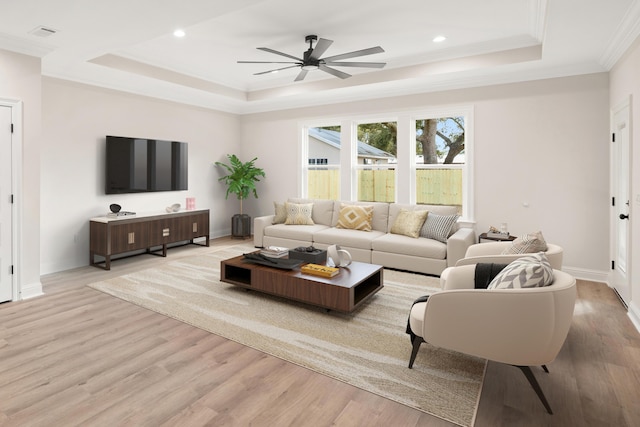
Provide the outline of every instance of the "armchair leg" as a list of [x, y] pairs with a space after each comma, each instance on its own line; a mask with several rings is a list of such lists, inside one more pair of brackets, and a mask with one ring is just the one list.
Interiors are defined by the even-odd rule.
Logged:
[[408, 368], [411, 369], [413, 365], [418, 352], [420, 346], [424, 341], [422, 337], [416, 336], [414, 337], [412, 344], [413, 344], [412, 349], [412, 351], [409, 363]]
[[543, 370], [547, 373], [549, 373], [549, 371], [546, 365], [542, 365]]
[[532, 371], [529, 366], [516, 366], [521, 370], [528, 380], [530, 384], [547, 410], [548, 414], [553, 414], [552, 410], [543, 392]]

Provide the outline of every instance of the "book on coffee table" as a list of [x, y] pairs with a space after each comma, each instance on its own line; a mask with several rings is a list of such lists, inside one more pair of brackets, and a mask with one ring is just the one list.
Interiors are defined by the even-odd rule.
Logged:
[[315, 264], [306, 264], [301, 267], [301, 272], [322, 277], [326, 277], [328, 278], [333, 277], [339, 273], [339, 269], [338, 268]]

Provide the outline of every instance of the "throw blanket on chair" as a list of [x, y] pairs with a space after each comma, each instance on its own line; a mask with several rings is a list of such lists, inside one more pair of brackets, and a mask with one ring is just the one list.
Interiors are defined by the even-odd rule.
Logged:
[[[476, 264], [474, 279], [474, 285], [475, 289], [486, 289], [493, 279], [507, 264], [485, 263]], [[406, 328], [406, 333], [410, 335], [411, 342], [412, 344], [416, 336], [411, 329], [410, 322], [410, 314], [409, 316]], [[427, 302], [428, 298], [428, 294], [418, 298], [412, 303], [411, 307], [418, 303]]]

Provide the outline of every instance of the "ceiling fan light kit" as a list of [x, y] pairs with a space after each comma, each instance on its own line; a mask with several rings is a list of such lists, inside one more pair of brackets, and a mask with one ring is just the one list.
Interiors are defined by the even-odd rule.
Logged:
[[[309, 71], [317, 70], [321, 70], [336, 77], [344, 79], [352, 76], [342, 71], [338, 70], [332, 67], [382, 68], [387, 64], [382, 62], [339, 62], [341, 60], [385, 52], [380, 46], [322, 58], [322, 56], [334, 41], [321, 38], [320, 39], [315, 35], [309, 35], [305, 37], [305, 41], [309, 43], [309, 47], [303, 54], [302, 58], [297, 57], [265, 47], [258, 47], [257, 49], [285, 57], [295, 61], [236, 61], [240, 63], [283, 64], [294, 64], [283, 67], [253, 74], [258, 75], [272, 73], [287, 69], [299, 67], [301, 69], [294, 81], [300, 81], [304, 79]], [[318, 41], [314, 49], [313, 45], [314, 41]]]

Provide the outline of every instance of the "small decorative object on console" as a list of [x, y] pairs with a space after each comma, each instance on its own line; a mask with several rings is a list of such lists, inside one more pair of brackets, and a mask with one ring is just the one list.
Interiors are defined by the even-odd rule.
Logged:
[[333, 277], [339, 273], [339, 269], [338, 268], [315, 264], [310, 264], [305, 265], [301, 267], [301, 272], [322, 277], [326, 277], [328, 278]]
[[170, 206], [166, 207], [166, 210], [168, 213], [177, 212], [179, 211], [181, 206], [179, 203], [176, 203]]
[[186, 200], [186, 210], [192, 210], [196, 209], [195, 197], [187, 197]]

